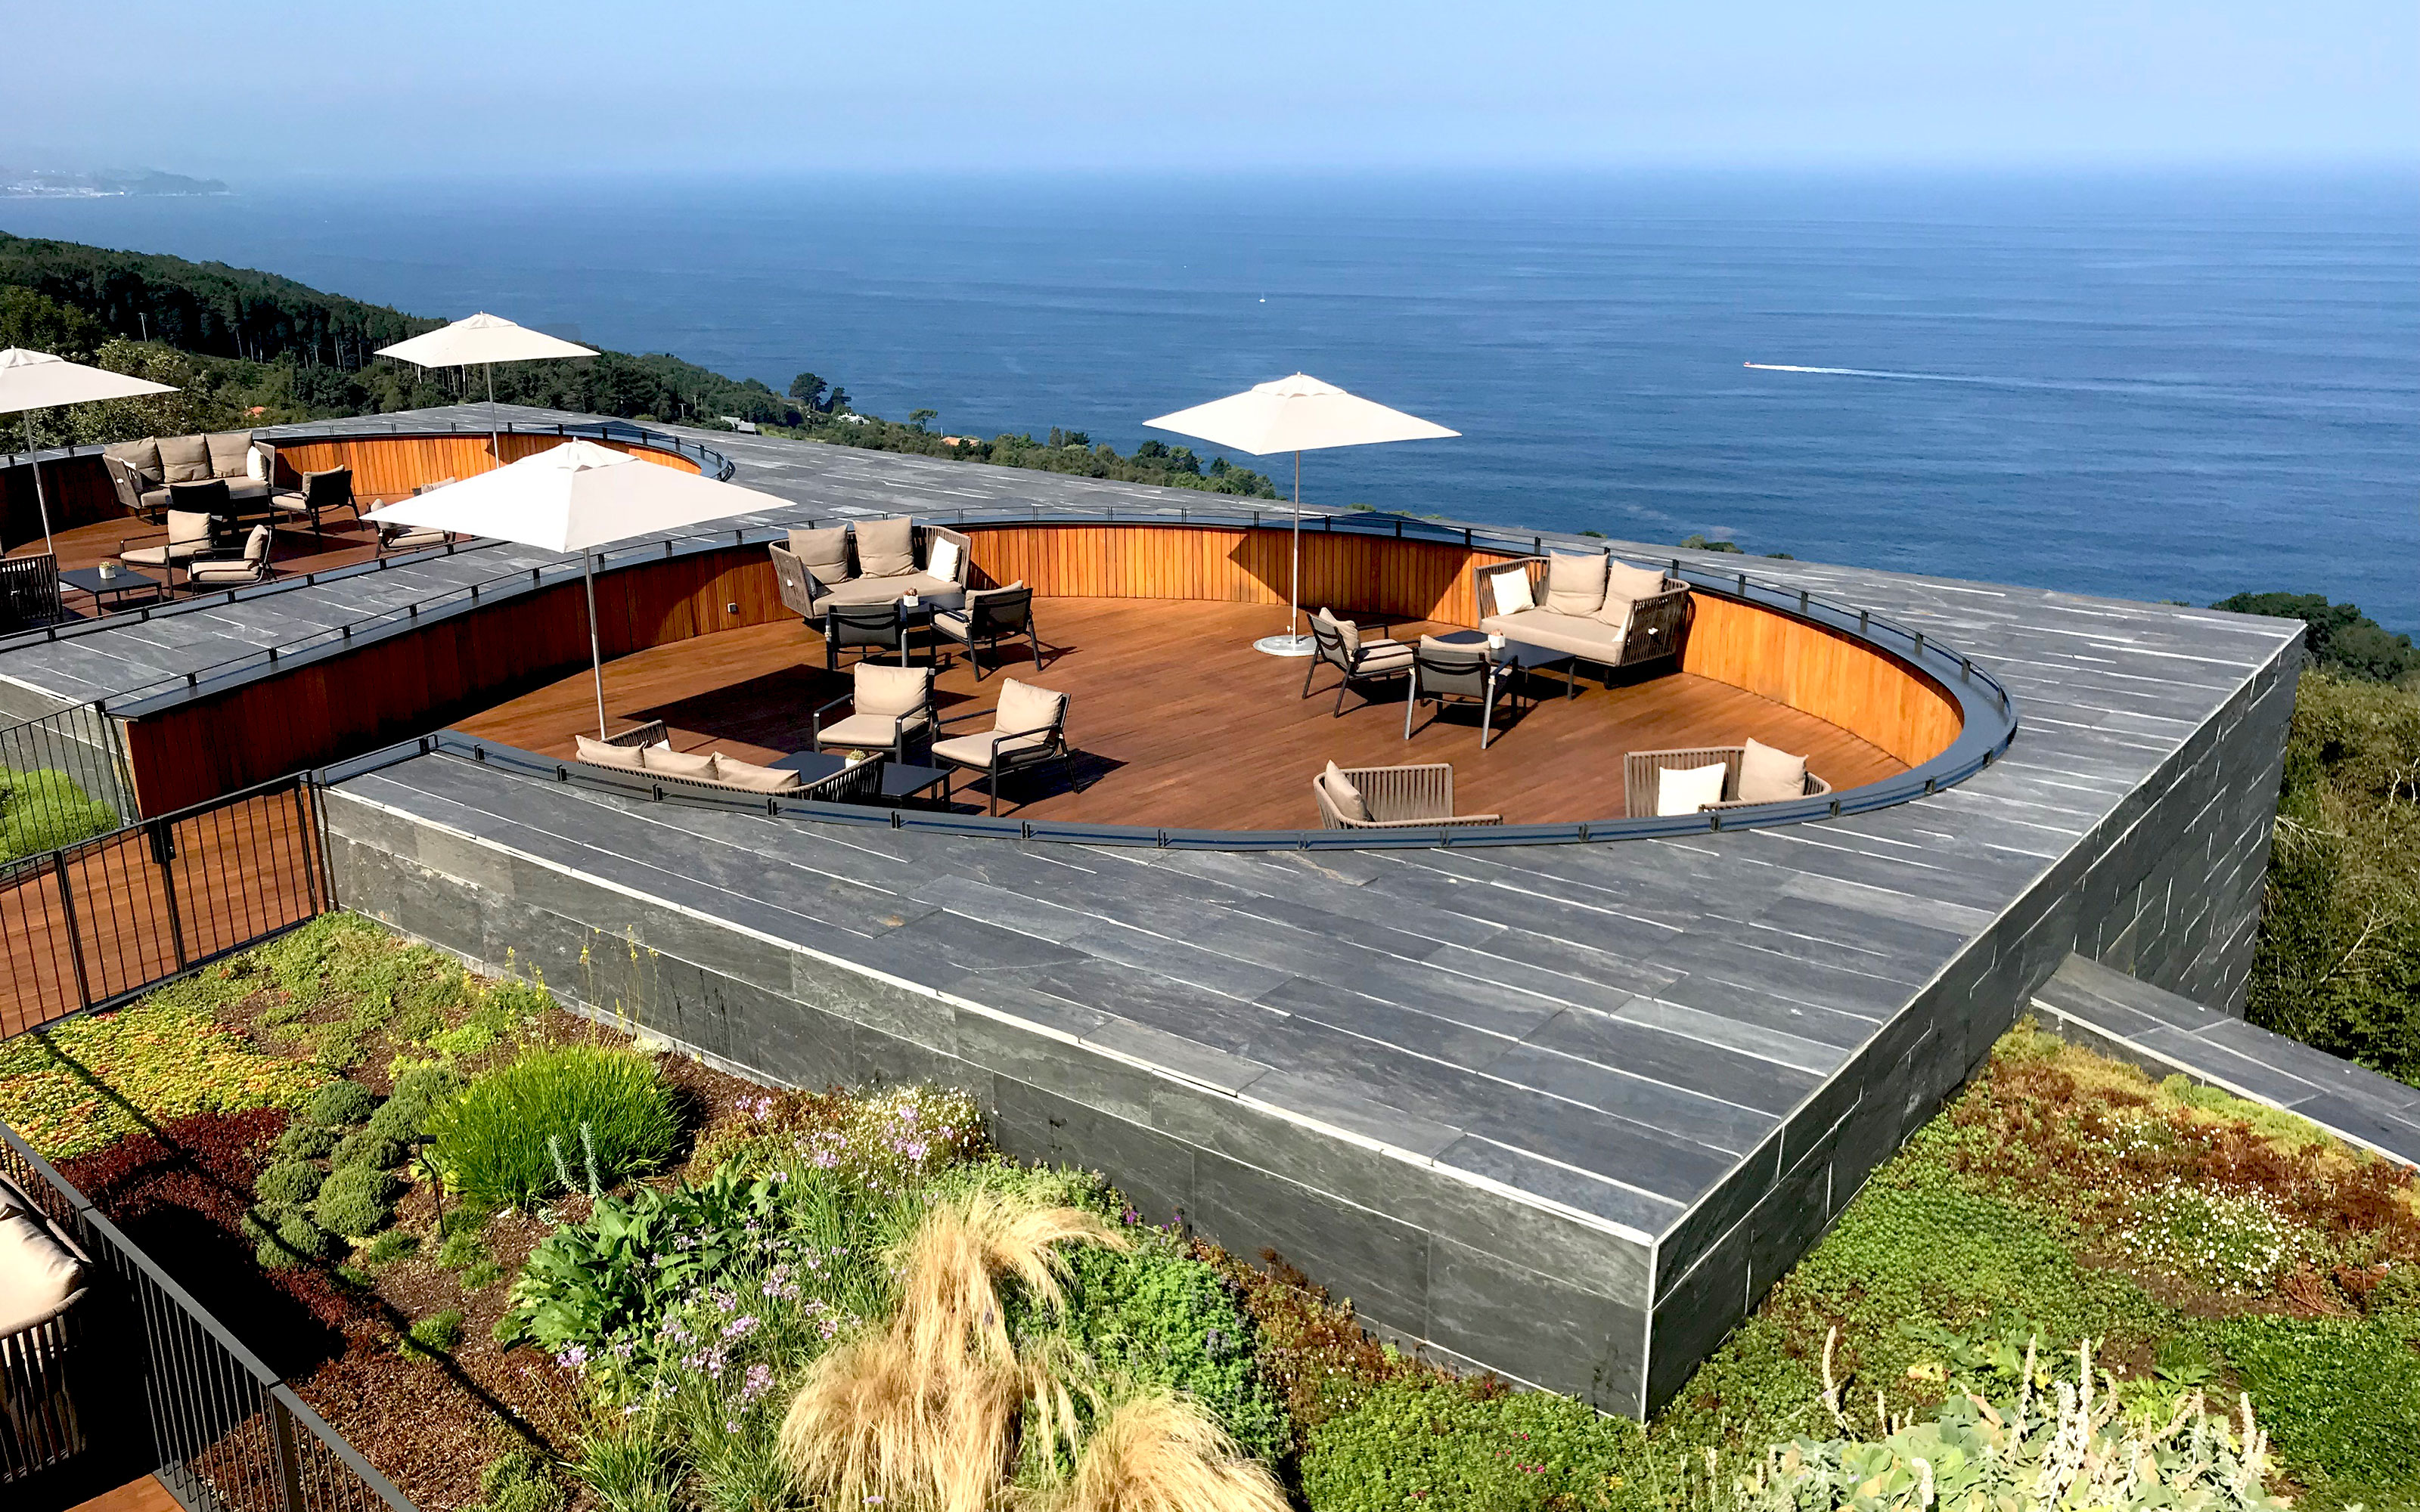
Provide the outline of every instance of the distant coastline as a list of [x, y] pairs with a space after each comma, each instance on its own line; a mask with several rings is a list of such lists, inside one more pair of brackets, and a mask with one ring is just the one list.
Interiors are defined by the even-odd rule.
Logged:
[[110, 199], [138, 197], [201, 197], [231, 194], [230, 187], [222, 180], [198, 178], [149, 169], [75, 172], [0, 168], [0, 200]]

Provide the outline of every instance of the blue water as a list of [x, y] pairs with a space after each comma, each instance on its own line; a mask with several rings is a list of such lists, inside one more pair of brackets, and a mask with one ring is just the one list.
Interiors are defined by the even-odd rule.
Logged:
[[[1461, 430], [1460, 440], [1311, 455], [1304, 469], [1308, 498], [1671, 542], [1697, 531], [1804, 557], [2194, 603], [2251, 587], [2321, 592], [2420, 631], [2420, 177], [2308, 174], [2291, 177], [1692, 177], [1049, 184], [725, 181], [255, 186], [228, 199], [0, 203], [0, 228], [266, 267], [332, 289], [435, 316], [486, 308], [625, 349], [665, 350], [781, 388], [802, 367], [840, 382], [875, 413], [938, 409], [944, 431], [1083, 429], [1125, 448], [1145, 436], [1141, 420], [1300, 368]], [[1854, 372], [1767, 372], [1745, 362]]]

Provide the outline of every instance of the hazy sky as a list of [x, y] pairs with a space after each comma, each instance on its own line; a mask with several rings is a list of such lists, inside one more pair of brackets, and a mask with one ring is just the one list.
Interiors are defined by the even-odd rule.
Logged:
[[2420, 3], [2411, 0], [2179, 4], [1737, 0], [1730, 5], [1229, 0], [1212, 5], [1121, 3], [566, 6], [499, 0], [349, 4], [13, 4], [0, 118], [0, 165], [149, 166], [198, 174], [422, 172], [510, 163], [543, 172], [613, 166], [942, 172], [977, 169], [1311, 169], [1730, 162], [2121, 163], [2420, 159]]

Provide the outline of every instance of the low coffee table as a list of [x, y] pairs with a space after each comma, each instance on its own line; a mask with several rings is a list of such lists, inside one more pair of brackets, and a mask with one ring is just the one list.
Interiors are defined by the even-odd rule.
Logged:
[[[866, 759], [880, 762], [878, 792], [883, 798], [895, 804], [911, 800], [939, 786], [938, 803], [951, 803], [954, 770], [896, 762], [886, 757], [875, 756]], [[769, 764], [775, 769], [799, 772], [805, 782], [812, 784], [845, 768], [845, 758], [823, 750], [796, 753]]]
[[164, 587], [162, 580], [122, 564], [112, 577], [103, 578], [97, 567], [70, 569], [58, 574], [61, 586], [75, 588], [92, 598], [96, 612], [107, 613], [107, 598], [114, 595], [121, 597], [128, 593], [161, 594]]

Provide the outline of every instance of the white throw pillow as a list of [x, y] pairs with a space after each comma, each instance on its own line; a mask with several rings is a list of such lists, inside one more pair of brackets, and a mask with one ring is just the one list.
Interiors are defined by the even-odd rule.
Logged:
[[254, 481], [265, 481], [267, 476], [265, 459], [258, 446], [255, 445], [248, 449], [246, 463], [246, 477]]
[[1760, 743], [1751, 737], [1745, 741], [1739, 796], [1749, 802], [1776, 802], [1805, 796], [1806, 759]]
[[1515, 567], [1492, 574], [1488, 579], [1496, 604], [1496, 614], [1501, 616], [1511, 615], [1533, 608], [1535, 604], [1527, 568]]
[[1689, 815], [1698, 812], [1704, 805], [1722, 801], [1728, 764], [1719, 762], [1703, 766], [1664, 769], [1659, 773], [1657, 816]]
[[928, 554], [927, 573], [932, 577], [955, 581], [961, 555], [959, 545], [954, 541], [939, 538], [931, 548]]

